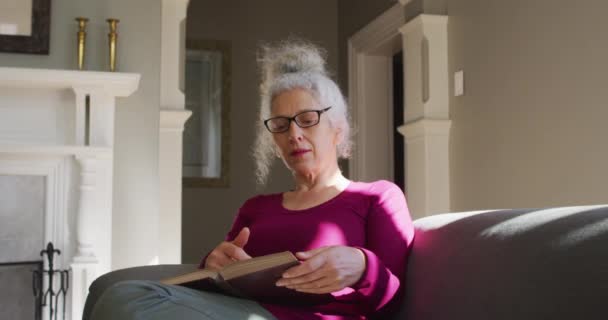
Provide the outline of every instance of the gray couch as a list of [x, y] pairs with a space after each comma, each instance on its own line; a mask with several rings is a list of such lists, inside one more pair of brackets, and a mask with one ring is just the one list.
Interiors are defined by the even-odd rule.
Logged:
[[[593, 319], [608, 319], [608, 205], [602, 206], [568, 207], [547, 209], [526, 209], [455, 213], [431, 216], [415, 221], [417, 233], [407, 267], [407, 280], [405, 284], [405, 296], [398, 304], [399, 310], [391, 316], [382, 318], [423, 320], [442, 319], [550, 319], [554, 320]], [[107, 287], [120, 280], [133, 279], [159, 279], [194, 269], [197, 265], [163, 265], [130, 268], [111, 272], [99, 278], [91, 285], [84, 312], [84, 320], [88, 317], [96, 300]]]

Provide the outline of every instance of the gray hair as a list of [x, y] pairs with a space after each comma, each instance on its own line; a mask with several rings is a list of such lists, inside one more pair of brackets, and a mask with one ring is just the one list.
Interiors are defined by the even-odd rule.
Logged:
[[326, 114], [332, 127], [339, 129], [342, 135], [342, 141], [337, 147], [337, 156], [343, 158], [350, 157], [352, 146], [351, 131], [346, 101], [337, 84], [331, 79], [325, 67], [325, 51], [311, 43], [300, 40], [289, 39], [274, 45], [262, 45], [258, 61], [262, 71], [262, 82], [260, 88], [261, 100], [255, 145], [253, 151], [253, 155], [256, 166], [256, 176], [258, 184], [263, 185], [265, 183], [275, 156], [276, 152], [272, 134], [264, 127], [263, 120], [270, 118], [272, 99], [282, 92], [298, 88], [307, 90], [324, 107], [332, 107]]

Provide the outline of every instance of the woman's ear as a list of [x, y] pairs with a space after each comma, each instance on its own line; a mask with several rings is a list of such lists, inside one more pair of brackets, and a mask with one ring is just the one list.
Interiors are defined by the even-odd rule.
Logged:
[[341, 144], [344, 140], [344, 136], [343, 131], [341, 128], [337, 128], [335, 129], [334, 142], [336, 146], [337, 146]]

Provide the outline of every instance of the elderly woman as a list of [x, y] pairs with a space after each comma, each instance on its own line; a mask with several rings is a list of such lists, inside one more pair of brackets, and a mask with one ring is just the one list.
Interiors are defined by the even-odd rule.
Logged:
[[272, 47], [266, 47], [260, 60], [264, 75], [261, 90], [260, 124], [254, 156], [256, 160], [258, 181], [264, 184], [275, 156], [279, 157], [294, 176], [294, 188], [288, 192], [253, 197], [242, 205], [225, 241], [221, 243], [202, 260], [201, 267], [220, 268], [234, 261], [287, 250], [295, 253], [302, 263], [286, 271], [276, 284], [293, 290], [316, 294], [332, 293], [333, 299], [326, 304], [302, 307], [263, 303], [184, 288], [148, 282], [132, 282], [112, 287], [102, 298], [94, 310], [93, 319], [102, 319], [104, 315], [116, 319], [317, 319], [365, 319], [386, 310], [387, 304], [398, 297], [404, 276], [406, 260], [414, 232], [404, 195], [398, 187], [386, 180], [367, 183], [350, 181], [343, 176], [338, 166], [338, 157], [348, 157], [351, 145], [346, 103], [336, 83], [328, 77], [320, 49], [308, 43], [289, 41]]

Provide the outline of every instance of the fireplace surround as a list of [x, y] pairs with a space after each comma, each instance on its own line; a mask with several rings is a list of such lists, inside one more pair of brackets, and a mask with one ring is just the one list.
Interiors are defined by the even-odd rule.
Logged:
[[[112, 207], [115, 98], [130, 96], [138, 88], [140, 75], [128, 73], [119, 73], [0, 67], [0, 175], [11, 176], [31, 176], [43, 178], [44, 184], [42, 236], [38, 248], [43, 249], [49, 241], [62, 251], [55, 262], [56, 269], [70, 269], [71, 279], [66, 308], [66, 319], [80, 319], [88, 286], [97, 276], [110, 271], [112, 263]], [[48, 318], [42, 310], [42, 319]], [[0, 224], [0, 229], [8, 227]]]

